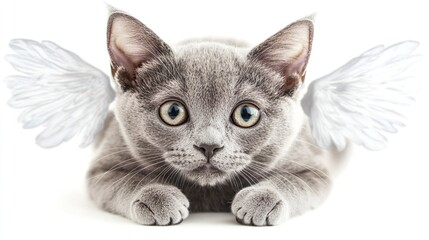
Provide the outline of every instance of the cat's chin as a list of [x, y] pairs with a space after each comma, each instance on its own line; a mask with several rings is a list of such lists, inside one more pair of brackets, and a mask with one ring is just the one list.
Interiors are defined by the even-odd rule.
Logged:
[[192, 181], [197, 183], [202, 186], [213, 186], [223, 182], [227, 179], [227, 174], [223, 171], [209, 164], [208, 164], [201, 166], [189, 171], [185, 174], [188, 179]]

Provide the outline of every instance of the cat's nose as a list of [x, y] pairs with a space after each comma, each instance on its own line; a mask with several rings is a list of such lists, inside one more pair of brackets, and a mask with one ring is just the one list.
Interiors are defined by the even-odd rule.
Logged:
[[197, 146], [198, 145], [193, 145], [195, 149], [196, 149], [201, 152], [205, 155], [208, 161], [213, 157], [215, 153], [216, 153], [224, 147], [222, 144], [222, 146], [218, 144], [204, 144], [204, 143]]

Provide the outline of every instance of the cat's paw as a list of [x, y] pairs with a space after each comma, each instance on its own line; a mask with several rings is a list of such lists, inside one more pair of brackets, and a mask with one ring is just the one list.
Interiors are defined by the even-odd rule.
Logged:
[[188, 207], [189, 209], [189, 202], [185, 195], [177, 188], [173, 186], [157, 184], [152, 184], [142, 188], [138, 195], [132, 202], [130, 208], [130, 216], [133, 221], [145, 225], [172, 225], [181, 223], [189, 214]]
[[233, 201], [231, 208], [233, 213], [236, 217], [237, 222], [245, 225], [262, 226], [268, 226], [281, 224], [289, 217], [289, 206], [282, 196], [274, 189], [270, 187], [248, 187], [237, 193]]

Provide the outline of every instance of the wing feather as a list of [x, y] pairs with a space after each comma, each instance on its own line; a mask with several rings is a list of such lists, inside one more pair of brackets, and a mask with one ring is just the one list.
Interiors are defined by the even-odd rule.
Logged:
[[14, 54], [5, 57], [16, 70], [24, 74], [6, 77], [7, 86], [12, 90], [12, 97], [8, 102], [11, 107], [23, 109], [18, 119], [22, 123], [24, 128], [33, 128], [42, 126], [44, 130], [36, 137], [36, 144], [46, 148], [51, 148], [69, 140], [79, 133], [83, 136], [80, 147], [85, 147], [91, 143], [98, 132], [102, 129], [109, 107], [115, 96], [115, 91], [111, 88], [109, 77], [98, 69], [89, 64], [73, 53], [49, 41], [40, 42], [24, 39], [15, 39], [10, 42], [10, 47], [14, 50]]
[[406, 106], [413, 103], [414, 99], [410, 93], [408, 85], [411, 78], [402, 74], [422, 57], [414, 52], [419, 44], [414, 41], [404, 41], [388, 47], [380, 46], [375, 47], [354, 58], [338, 69], [327, 75], [312, 82], [309, 86], [308, 90], [301, 103], [304, 111], [309, 117], [312, 134], [318, 144], [325, 148], [334, 148], [341, 151], [346, 147], [348, 139], [371, 150], [378, 150], [384, 148], [388, 140], [384, 133], [396, 133], [399, 127], [403, 127], [405, 118], [398, 109], [398, 105]]

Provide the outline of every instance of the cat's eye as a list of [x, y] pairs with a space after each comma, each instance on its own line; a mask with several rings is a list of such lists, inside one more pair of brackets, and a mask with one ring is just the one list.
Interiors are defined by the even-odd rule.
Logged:
[[186, 109], [183, 104], [178, 101], [171, 100], [164, 103], [163, 103], [159, 109], [159, 115], [162, 120], [167, 124], [171, 126], [177, 126], [182, 124], [187, 120], [188, 116], [187, 110]]
[[259, 121], [260, 117], [260, 110], [254, 105], [250, 103], [243, 103], [245, 104], [238, 105], [233, 112], [231, 117], [234, 124], [240, 127], [247, 128], [254, 126]]

